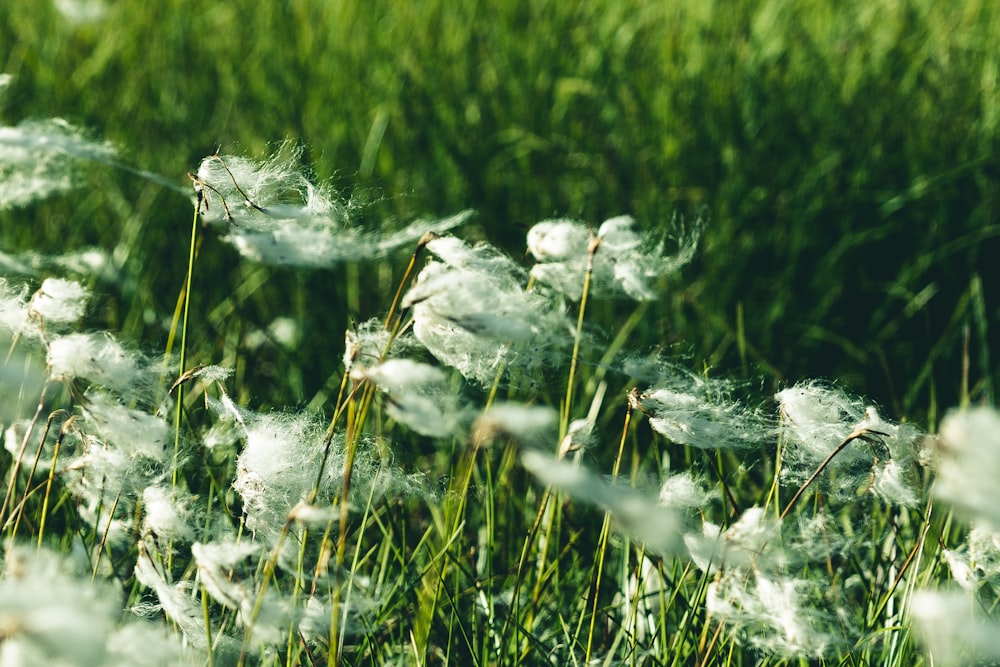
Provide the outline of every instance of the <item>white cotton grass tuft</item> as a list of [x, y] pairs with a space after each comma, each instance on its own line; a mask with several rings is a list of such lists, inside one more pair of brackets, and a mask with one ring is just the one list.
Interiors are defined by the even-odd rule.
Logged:
[[486, 442], [500, 438], [510, 438], [523, 446], [546, 447], [557, 440], [558, 417], [555, 410], [547, 406], [524, 405], [512, 402], [500, 402], [489, 406], [476, 420], [472, 427], [471, 438], [474, 442]]
[[[325, 423], [313, 413], [257, 413], [239, 408], [230, 401], [223, 400], [213, 404], [219, 410], [221, 418], [235, 420], [245, 444], [236, 462], [236, 476], [232, 486], [242, 498], [247, 528], [266, 539], [274, 538], [287, 523], [292, 509], [317, 491], [316, 503], [330, 502], [341, 490], [346, 436], [341, 432], [335, 433], [327, 444]], [[370, 495], [380, 497], [389, 493], [398, 496], [427, 492], [422, 476], [405, 474], [390, 464], [387, 443], [372, 436], [363, 436], [357, 448], [351, 481], [351, 502], [364, 503]], [[320, 469], [327, 445], [330, 449], [320, 476]]]
[[724, 529], [706, 522], [701, 536], [693, 536], [687, 540], [696, 564], [702, 570], [713, 571], [720, 567], [730, 570], [762, 569], [772, 571], [780, 569], [788, 564], [788, 557], [780, 539], [781, 521], [769, 516], [763, 507], [753, 506], [743, 511], [738, 519]]
[[62, 381], [81, 379], [135, 399], [150, 401], [158, 391], [158, 374], [149, 367], [149, 363], [142, 355], [126, 349], [108, 332], [94, 333], [73, 333], [53, 338], [49, 341], [47, 359], [51, 379]]
[[918, 591], [913, 597], [909, 607], [909, 612], [919, 636], [931, 658], [932, 664], [944, 667], [957, 667], [974, 664], [992, 664], [1000, 659], [1000, 622], [988, 617], [983, 613], [981, 603], [963, 592], [957, 591]]
[[415, 388], [442, 385], [447, 379], [447, 375], [441, 368], [406, 358], [388, 360], [380, 364], [355, 372], [356, 377], [369, 379], [385, 391], [390, 393], [403, 392]]
[[83, 408], [83, 413], [86, 420], [92, 427], [91, 431], [106, 443], [112, 443], [116, 449], [130, 459], [145, 458], [163, 464], [167, 462], [168, 454], [168, 444], [172, 443], [172, 429], [169, 423], [159, 416], [146, 411], [127, 407], [116, 398], [106, 393], [92, 391], [87, 394], [87, 401]]
[[422, 352], [424, 348], [409, 331], [399, 332], [394, 338], [380, 318], [373, 318], [348, 329], [345, 333], [344, 370], [349, 374], [357, 367], [366, 368], [379, 364], [383, 358], [405, 357]]
[[116, 448], [109, 446], [92, 436], [85, 436], [83, 448], [83, 453], [67, 463], [62, 475], [70, 491], [77, 499], [76, 507], [81, 519], [101, 535], [107, 534], [110, 543], [119, 544], [130, 539], [136, 516], [134, 510], [146, 488], [163, 483], [169, 474], [166, 468], [147, 458], [130, 456]]
[[339, 505], [332, 505], [320, 506], [313, 504], [308, 504], [302, 501], [290, 510], [288, 519], [306, 527], [320, 529], [332, 525], [333, 521], [339, 519], [341, 511]]
[[991, 407], [976, 407], [949, 412], [942, 421], [938, 441], [939, 446], [933, 463], [936, 473], [935, 490], [937, 497], [949, 504], [967, 517], [987, 523], [995, 529], [1000, 529], [1000, 496], [996, 482], [1000, 477], [1000, 412]]
[[553, 487], [565, 493], [575, 500], [597, 506], [610, 513], [618, 529], [633, 538], [645, 544], [650, 551], [665, 556], [687, 556], [680, 518], [676, 511], [660, 504], [655, 496], [644, 494], [632, 488], [604, 480], [579, 465], [547, 455], [532, 449], [526, 449], [521, 452], [521, 462], [525, 469], [544, 485]]
[[685, 512], [698, 512], [719, 496], [718, 491], [709, 489], [703, 480], [690, 470], [668, 476], [662, 483], [658, 497], [658, 503], [662, 506]]
[[245, 334], [244, 343], [247, 349], [255, 351], [266, 345], [276, 345], [288, 350], [293, 350], [297, 348], [301, 340], [302, 335], [301, 326], [297, 320], [287, 317], [278, 317], [271, 321], [265, 329], [253, 329]]
[[441, 233], [463, 224], [472, 214], [468, 211], [440, 220], [417, 220], [402, 229], [393, 231], [365, 231], [357, 226], [352, 204], [340, 201], [328, 187], [314, 183], [299, 164], [301, 150], [286, 143], [267, 159], [257, 160], [236, 156], [210, 156], [203, 160], [195, 177], [195, 186], [202, 198], [202, 212], [208, 222], [228, 226], [223, 239], [232, 245], [247, 259], [265, 264], [297, 266], [311, 268], [329, 267], [341, 262], [368, 260], [383, 257], [401, 246], [414, 245], [428, 232]]
[[[55, 455], [55, 446], [60, 437], [60, 433], [70, 416], [67, 412], [62, 414], [53, 414], [50, 422], [51, 428], [36, 428], [37, 422], [31, 419], [18, 419], [9, 424], [4, 432], [4, 447], [15, 460], [31, 460], [40, 472], [44, 472], [50, 469]], [[75, 438], [70, 437], [63, 440], [59, 454], [63, 464], [74, 455]]]
[[39, 337], [40, 332], [36, 321], [31, 318], [29, 302], [31, 293], [29, 286], [13, 284], [5, 278], [0, 278], [0, 327], [17, 336]]
[[0, 622], [3, 626], [3, 640], [0, 656], [5, 664], [16, 656], [19, 664], [101, 664], [105, 657], [105, 638], [111, 631], [116, 613], [115, 596], [95, 585], [66, 571], [68, 565], [53, 554], [23, 549], [15, 549], [5, 557], [5, 577], [0, 584]]
[[[142, 622], [120, 623], [119, 591], [108, 585], [92, 581], [82, 564], [74, 564], [66, 557], [48, 551], [15, 547], [5, 553], [4, 573], [0, 583], [0, 665], [76, 665], [113, 666], [117, 665], [160, 666], [187, 664], [183, 648], [158, 627]], [[147, 649], [156, 648], [153, 655], [127, 655], [127, 649], [136, 647], [139, 639]]]
[[[865, 416], [866, 403], [840, 389], [816, 382], [803, 382], [778, 392], [775, 396], [780, 408], [783, 430], [788, 442], [794, 449], [797, 458], [806, 460], [809, 465], [817, 464], [825, 459], [840, 443], [860, 425]], [[869, 456], [860, 450], [850, 450], [837, 455], [840, 461], [851, 459], [871, 460]]]
[[441, 368], [406, 358], [389, 359], [382, 363], [366, 369], [356, 368], [351, 375], [357, 379], [366, 379], [377, 385], [385, 394], [386, 411], [393, 419], [420, 434], [431, 437], [443, 437], [462, 434], [471, 419], [470, 410], [462, 404], [460, 398], [447, 382], [448, 376]]
[[77, 501], [76, 506], [81, 519], [102, 535], [106, 533], [111, 544], [119, 544], [130, 538], [136, 519], [140, 518], [137, 508], [139, 503], [145, 502], [144, 525], [154, 532], [189, 539], [192, 533], [185, 525], [188, 521], [185, 503], [178, 495], [157, 490], [171, 472], [171, 463], [167, 446], [171, 431], [169, 425], [156, 415], [123, 405], [116, 395], [91, 389], [83, 397], [79, 414], [75, 416], [70, 428], [64, 427], [60, 466], [61, 477]]
[[681, 368], [667, 365], [653, 385], [638, 396], [638, 405], [646, 415], [652, 429], [676, 443], [704, 449], [740, 449], [757, 448], [773, 439], [774, 431], [773, 421], [758, 409], [747, 406], [731, 398], [733, 386], [725, 381], [702, 377]]
[[63, 119], [27, 120], [16, 126], [0, 126], [0, 210], [21, 206], [70, 190], [79, 185], [83, 165], [89, 162], [109, 164], [113, 161], [114, 151], [107, 143], [90, 139], [84, 132], [64, 120]]
[[0, 251], [0, 274], [27, 276], [35, 276], [51, 273], [67, 274], [90, 280], [104, 280], [113, 281], [117, 279], [118, 270], [116, 261], [109, 252], [103, 249], [86, 247], [53, 255], [44, 254], [33, 251], [27, 251], [12, 255]]
[[[239, 609], [256, 594], [253, 585], [254, 579], [252, 570], [256, 563], [256, 558], [260, 550], [260, 544], [248, 541], [243, 542], [217, 542], [205, 543], [195, 542], [191, 547], [191, 553], [197, 566], [199, 583], [214, 600], [230, 609]], [[250, 572], [243, 572], [249, 567]]]
[[651, 234], [641, 234], [634, 231], [635, 221], [629, 216], [618, 216], [605, 221], [593, 236], [591, 230], [582, 223], [564, 219], [549, 220], [538, 223], [529, 230], [527, 237], [528, 250], [538, 262], [530, 272], [535, 279], [556, 289], [574, 301], [580, 300], [592, 243], [598, 243], [593, 259], [591, 285], [592, 293], [600, 297], [623, 295], [638, 301], [655, 300], [659, 295], [657, 290], [660, 279], [676, 272], [693, 258], [704, 222], [700, 218], [689, 227], [676, 218], [673, 225], [679, 250], [673, 256], [665, 256], [664, 239]]
[[47, 323], [72, 323], [82, 319], [90, 294], [88, 289], [75, 281], [58, 278], [47, 278], [42, 283], [40, 287], [32, 297], [30, 305], [31, 313]]
[[428, 263], [402, 301], [403, 308], [412, 308], [414, 336], [440, 361], [459, 370], [466, 378], [487, 386], [496, 380], [498, 375], [520, 374], [528, 381], [550, 360], [552, 355], [569, 344], [571, 330], [562, 300], [536, 291], [525, 291], [527, 276], [521, 267], [492, 247], [485, 245], [471, 247], [454, 237], [441, 237], [428, 243], [426, 248], [439, 259]]
[[777, 576], [756, 570], [730, 569], [708, 585], [706, 604], [710, 617], [738, 631], [737, 636], [759, 650], [786, 658], [821, 658], [836, 648], [843, 646], [846, 641], [837, 633], [839, 620], [836, 615], [821, 606], [806, 604], [829, 591], [828, 581]]
[[[169, 584], [160, 564], [155, 563], [147, 545], [148, 540], [139, 543], [139, 552], [134, 569], [134, 575], [137, 582], [153, 591], [158, 599], [160, 608], [172, 622], [180, 629], [187, 644], [199, 651], [204, 651], [210, 647], [206, 636], [201, 599], [191, 594], [189, 584], [183, 581], [175, 584]], [[211, 649], [216, 660], [223, 658], [234, 662], [240, 653], [240, 642], [226, 635], [221, 633], [213, 640]], [[132, 611], [140, 612], [140, 608]]]
[[54, 0], [53, 4], [63, 18], [70, 24], [79, 26], [101, 22], [107, 16], [108, 6], [105, 0]]
[[[242, 496], [247, 526], [250, 530], [276, 536], [286, 522], [290, 509], [309, 494], [317, 482], [318, 467], [322, 459], [324, 435], [323, 425], [317, 420], [306, 415], [248, 413], [241, 416], [246, 428], [244, 434], [245, 446], [237, 461], [237, 470], [233, 488]], [[326, 475], [339, 462], [335, 456], [328, 461]]]
[[990, 527], [978, 523], [973, 525], [966, 538], [965, 543], [955, 549], [942, 548], [941, 553], [954, 583], [970, 594], [977, 595], [987, 588], [992, 596], [1000, 595], [1000, 534]]
[[180, 540], [187, 541], [193, 538], [194, 530], [191, 521], [191, 512], [188, 506], [187, 499], [181, 497], [175, 488], [171, 488], [165, 485], [154, 485], [144, 489], [142, 493], [142, 505], [144, 513], [143, 525], [146, 530], [160, 538], [171, 540]]
[[839, 483], [841, 489], [851, 492], [869, 491], [890, 502], [905, 506], [916, 506], [921, 488], [916, 468], [922, 431], [910, 424], [896, 424], [882, 418], [874, 407], [840, 389], [815, 382], [804, 382], [778, 392], [775, 397], [779, 404], [784, 445], [782, 451], [782, 478], [801, 483], [849, 437], [857, 438], [841, 450], [829, 464], [827, 469], [843, 475]]
[[7, 330], [12, 334], [30, 339], [40, 339], [45, 332], [54, 333], [63, 329], [58, 325], [71, 324], [81, 319], [85, 311], [90, 294], [89, 290], [76, 281], [58, 278], [46, 278], [38, 289], [32, 293], [27, 285], [18, 285], [0, 277], [0, 328]]

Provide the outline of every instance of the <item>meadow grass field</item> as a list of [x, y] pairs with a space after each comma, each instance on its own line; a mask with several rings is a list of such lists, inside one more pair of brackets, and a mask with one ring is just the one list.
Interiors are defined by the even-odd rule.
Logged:
[[988, 1], [775, 2], [409, 2], [44, 0], [0, 4], [0, 419], [5, 447], [0, 452], [0, 665], [786, 665], [968, 665], [1000, 662], [1000, 416], [995, 405], [1000, 181], [1000, 12]]

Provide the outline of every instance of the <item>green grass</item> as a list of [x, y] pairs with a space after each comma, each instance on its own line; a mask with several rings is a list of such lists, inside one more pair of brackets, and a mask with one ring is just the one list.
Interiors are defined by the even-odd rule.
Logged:
[[[384, 258], [311, 270], [242, 260], [215, 228], [191, 220], [193, 190], [187, 176], [211, 153], [263, 157], [287, 139], [303, 146], [301, 161], [317, 182], [329, 183], [365, 229], [398, 230], [414, 218], [477, 211], [455, 235], [492, 244], [525, 265], [525, 232], [541, 219], [567, 216], [597, 225], [613, 215], [632, 214], [643, 228], [665, 232], [676, 215], [709, 218], [695, 261], [661, 283], [663, 297], [650, 305], [599, 297], [569, 308], [580, 356], [568, 350], [541, 378], [481, 388], [451, 371], [449, 387], [480, 409], [506, 399], [551, 407], [561, 415], [560, 437], [606, 388], [592, 444], [580, 456], [583, 466], [654, 494], [671, 472], [695, 471], [716, 494], [694, 521], [729, 526], [754, 505], [776, 517], [797, 487], [776, 477], [783, 435], [775, 433], [757, 450], [712, 452], [681, 445], [651, 431], [641, 412], [629, 413], [626, 392], [642, 380], [622, 371], [618, 354], [658, 352], [707, 381], [705, 397], [777, 417], [773, 391], [815, 376], [867, 397], [895, 422], [916, 422], [932, 434], [948, 408], [994, 401], [997, 295], [1000, 98], [1000, 12], [986, 1], [869, 3], [697, 2], [214, 2], [175, 0], [153, 10], [139, 2], [111, 2], [99, 24], [70, 25], [48, 2], [0, 5], [0, 70], [14, 77], [0, 100], [0, 125], [58, 116], [115, 145], [119, 161], [162, 178], [100, 164], [87, 165], [71, 193], [0, 211], [0, 251], [57, 255], [92, 246], [111, 253], [108, 272], [75, 276], [95, 293], [80, 331], [106, 331], [147, 354], [173, 353], [157, 389], [125, 398], [149, 413], [181, 373], [200, 363], [233, 370], [220, 384], [198, 380], [175, 391], [170, 444], [181, 456], [168, 472], [204, 542], [240, 525], [241, 497], [231, 488], [244, 442], [236, 435], [214, 450], [201, 445], [226, 419], [214, 402], [226, 395], [253, 415], [316, 413], [338, 438], [330, 465], [356, 480], [348, 510], [320, 528], [290, 524], [229, 572], [256, 595], [271, 591], [301, 608], [316, 572], [332, 609], [351, 607], [342, 651], [331, 650], [329, 633], [308, 640], [290, 623], [281, 639], [242, 639], [246, 620], [205, 593], [205, 631], [236, 638], [237, 650], [216, 649], [217, 665], [246, 659], [267, 664], [322, 664], [335, 654], [347, 664], [579, 664], [595, 657], [609, 664], [797, 664], [799, 659], [756, 650], [748, 639], [766, 630], [717, 623], [705, 607], [710, 586], [722, 576], [675, 554], [651, 553], [613, 514], [527, 474], [516, 438], [424, 437], [397, 423], [370, 384], [353, 395], [344, 376], [344, 333], [373, 317], [383, 320], [406, 273], [409, 246]], [[841, 610], [847, 641], [825, 655], [827, 664], [919, 664], [925, 658], [903, 614], [911, 592], [949, 579], [940, 547], [961, 545], [968, 527], [931, 502], [929, 474], [916, 505], [900, 509], [870, 494], [844, 500], [834, 490], [854, 479], [847, 466], [824, 472], [783, 527], [783, 541], [795, 543], [800, 521], [824, 519], [832, 536], [830, 558], [798, 561], [798, 575], [830, 584], [811, 601]], [[0, 470], [23, 505], [0, 518], [5, 539], [86, 554], [87, 568], [117, 585], [126, 609], [155, 597], [132, 576], [136, 563], [149, 554], [169, 583], [186, 582], [198, 593], [209, 574], [194, 567], [189, 536], [173, 544], [141, 535], [142, 493], [102, 498], [136, 534], [113, 545], [86, 519], [70, 482], [41, 468], [29, 476], [34, 450], [22, 456], [0, 451]], [[88, 404], [80, 385], [50, 382], [33, 423], [40, 431], [55, 412], [50, 445], [65, 431], [66, 461], [79, 454], [89, 426], [65, 425]], [[15, 340], [7, 367], [44, 367], [43, 347]], [[3, 427], [35, 413], [37, 396], [12, 391]], [[385, 492], [377, 475], [422, 473], [406, 492]], [[267, 328], [286, 317], [296, 324], [297, 340], [282, 345]], [[647, 582], [650, 623], [634, 610], [635, 579]], [[345, 492], [334, 485], [318, 500], [331, 504]], [[34, 290], [54, 268], [24, 278]]]

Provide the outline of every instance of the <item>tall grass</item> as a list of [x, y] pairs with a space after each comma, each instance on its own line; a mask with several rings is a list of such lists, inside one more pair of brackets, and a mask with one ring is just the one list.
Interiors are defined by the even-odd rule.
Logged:
[[153, 14], [138, 3], [110, 3], [88, 23], [52, 6], [0, 6], [0, 126], [1, 327], [6, 345], [2, 383], [5, 438], [0, 662], [84, 664], [786, 664], [954, 664], [996, 659], [995, 415], [993, 398], [994, 240], [997, 17], [991, 5], [968, 0], [956, 11], [918, 1], [833, 7], [761, 2], [649, 6], [645, 3], [172, 3]]

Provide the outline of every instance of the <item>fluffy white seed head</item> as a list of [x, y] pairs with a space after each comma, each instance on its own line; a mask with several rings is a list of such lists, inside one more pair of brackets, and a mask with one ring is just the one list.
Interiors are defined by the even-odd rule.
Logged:
[[149, 486], [142, 493], [144, 516], [144, 524], [147, 529], [159, 537], [171, 540], [189, 540], [195, 532], [190, 524], [190, 512], [186, 505], [184, 499], [178, 497], [176, 490], [163, 485]]
[[739, 570], [730, 570], [707, 587], [706, 603], [710, 616], [740, 631], [739, 636], [760, 650], [783, 657], [805, 657], [820, 658], [836, 646], [843, 643], [834, 632], [837, 628], [835, 616], [824, 609], [807, 606], [806, 600], [822, 594], [820, 581], [770, 576], [757, 571], [749, 573]]
[[[314, 489], [318, 492], [316, 503], [330, 502], [341, 490], [346, 436], [341, 432], [334, 433], [330, 442], [326, 442], [324, 421], [312, 413], [256, 413], [238, 408], [230, 402], [220, 401], [217, 406], [223, 419], [231, 419], [239, 425], [245, 445], [236, 462], [236, 476], [232, 487], [241, 495], [248, 528], [267, 540], [276, 537], [289, 520], [290, 511], [301, 501], [310, 497]], [[351, 502], [362, 504], [371, 496], [378, 497], [391, 493], [399, 497], [415, 493], [427, 493], [427, 487], [421, 475], [406, 475], [385, 461], [386, 442], [366, 435], [357, 446], [351, 482]], [[320, 466], [326, 454], [326, 462], [320, 477]]]
[[457, 369], [467, 378], [485, 385], [493, 382], [499, 373], [508, 376], [518, 374], [530, 382], [535, 373], [548, 361], [553, 353], [569, 343], [570, 329], [562, 301], [536, 291], [525, 291], [526, 275], [511, 259], [486, 245], [471, 247], [452, 237], [443, 237], [429, 242], [427, 248], [438, 257], [422, 270], [415, 285], [404, 297], [403, 306], [413, 308], [415, 337], [440, 361]]
[[39, 336], [38, 324], [30, 318], [29, 306], [29, 290], [27, 286], [21, 285], [14, 285], [4, 278], [0, 278], [0, 327], [15, 335]]
[[441, 368], [406, 358], [388, 360], [375, 366], [365, 369], [358, 367], [351, 374], [357, 379], [368, 379], [380, 387], [386, 394], [386, 410], [393, 419], [418, 433], [431, 437], [444, 437], [457, 434], [464, 430], [471, 418], [467, 407], [463, 405], [460, 398], [446, 383], [447, 375]]
[[403, 357], [422, 352], [423, 346], [407, 331], [392, 338], [390, 332], [386, 330], [382, 321], [377, 317], [347, 329], [345, 336], [344, 364], [346, 372], [350, 373], [357, 368], [367, 368], [378, 364], [384, 354], [386, 358]]
[[551, 457], [536, 450], [526, 449], [521, 452], [522, 465], [543, 484], [554, 487], [564, 492], [577, 501], [599, 506], [610, 513], [621, 531], [642, 542], [652, 551], [665, 556], [686, 555], [680, 519], [675, 511], [659, 504], [656, 497], [644, 494], [632, 488], [606, 481], [578, 465]]
[[725, 397], [717, 395], [713, 397], [700, 390], [697, 394], [689, 390], [695, 387], [658, 387], [641, 394], [639, 403], [654, 430], [676, 443], [707, 449], [741, 449], [758, 446], [767, 439], [771, 431], [767, 422], [759, 413]]
[[260, 263], [309, 267], [328, 267], [344, 261], [357, 261], [382, 257], [401, 246], [414, 245], [428, 232], [442, 233], [464, 223], [472, 214], [468, 211], [443, 219], [414, 221], [402, 229], [382, 231], [363, 230], [356, 225], [351, 204], [339, 200], [328, 187], [314, 183], [298, 163], [301, 150], [286, 144], [264, 161], [235, 156], [210, 156], [202, 161], [194, 183], [203, 196], [202, 209], [207, 221], [228, 226], [223, 239], [231, 244], [246, 258]]
[[[198, 568], [199, 581], [212, 598], [229, 609], [240, 609], [245, 600], [254, 593], [253, 588], [248, 588], [246, 583], [241, 581], [242, 577], [237, 577], [233, 574], [243, 569], [247, 560], [256, 556], [260, 549], [260, 544], [249, 542], [221, 542], [203, 543], [195, 542], [190, 549]], [[253, 576], [245, 578], [253, 586]]]
[[79, 320], [83, 315], [89, 296], [89, 290], [75, 281], [57, 278], [47, 278], [33, 296], [31, 303], [31, 311], [45, 322], [60, 323], [71, 323]]
[[675, 255], [665, 256], [663, 239], [637, 233], [634, 229], [635, 220], [629, 216], [620, 216], [605, 220], [592, 239], [591, 232], [584, 224], [564, 219], [543, 221], [528, 231], [528, 249], [538, 262], [531, 270], [531, 275], [537, 280], [552, 287], [573, 300], [580, 300], [591, 249], [595, 248], [592, 265], [591, 290], [595, 296], [625, 296], [638, 301], [654, 300], [659, 296], [656, 283], [662, 278], [675, 272], [690, 261], [697, 246], [703, 224], [700, 219], [689, 227], [676, 219], [674, 227], [678, 248]]
[[910, 607], [910, 614], [927, 651], [931, 656], [933, 664], [948, 667], [992, 663], [1000, 659], [1000, 623], [987, 617], [982, 611], [980, 604], [961, 591], [918, 591], [913, 597]]
[[67, 191], [79, 185], [83, 165], [89, 162], [109, 163], [115, 154], [108, 144], [87, 138], [84, 132], [62, 119], [25, 120], [15, 127], [0, 126], [0, 209], [24, 206], [34, 201]]
[[[850, 396], [842, 390], [813, 382], [804, 382], [778, 392], [775, 397], [779, 404], [783, 420], [782, 425], [790, 442], [795, 446], [796, 450], [812, 464], [822, 462], [865, 418], [865, 402]], [[863, 458], [864, 453], [851, 450], [837, 455], [840, 460], [851, 458]]]
[[882, 418], [875, 408], [839, 389], [812, 382], [806, 382], [778, 392], [775, 397], [780, 406], [782, 431], [786, 442], [783, 452], [783, 478], [800, 483], [849, 437], [861, 435], [843, 448], [829, 464], [827, 469], [840, 475], [838, 485], [841, 495], [868, 490], [888, 501], [905, 506], [914, 506], [918, 501], [921, 487], [916, 467], [922, 431], [909, 424], [896, 424]]
[[949, 503], [968, 517], [987, 523], [995, 528], [1000, 528], [1000, 493], [996, 482], [1000, 479], [1000, 412], [988, 407], [980, 407], [949, 412], [941, 423], [939, 440], [940, 444], [935, 463], [937, 475], [936, 490], [938, 497]]
[[688, 471], [668, 476], [664, 481], [659, 492], [658, 501], [660, 505], [684, 512], [701, 510], [718, 496], [718, 492], [707, 489], [703, 481], [697, 478], [694, 473]]
[[522, 445], [543, 446], [549, 442], [555, 442], [556, 436], [557, 416], [555, 410], [547, 406], [535, 406], [512, 403], [495, 403], [479, 416], [472, 428], [472, 437], [474, 441], [484, 442], [501, 437], [510, 437]]
[[74, 333], [52, 339], [49, 344], [47, 361], [49, 366], [51, 380], [61, 380], [84, 379], [135, 399], [137, 390], [140, 398], [156, 380], [147, 370], [145, 360], [139, 355], [127, 350], [108, 333]]
[[120, 594], [109, 587], [93, 583], [83, 571], [68, 560], [47, 551], [16, 547], [7, 553], [4, 563], [5, 574], [0, 580], [0, 635], [4, 636], [0, 648], [0, 663], [17, 665], [102, 665], [107, 657], [106, 639], [112, 633], [119, 611], [116, 601]]
[[311, 505], [304, 502], [300, 502], [289, 512], [289, 519], [301, 525], [312, 528], [322, 529], [332, 524], [341, 514], [341, 508], [337, 505], [331, 505], [323, 506]]
[[380, 364], [364, 369], [360, 369], [356, 371], [358, 377], [369, 379], [385, 391], [392, 393], [405, 391], [430, 386], [442, 385], [447, 378], [446, 374], [438, 367], [404, 358], [390, 359]]
[[145, 411], [126, 407], [115, 398], [105, 393], [88, 392], [88, 402], [83, 409], [87, 422], [93, 425], [93, 431], [106, 443], [112, 443], [116, 449], [131, 459], [142, 457], [164, 464], [167, 459], [168, 442], [172, 442], [171, 427], [163, 418]]
[[529, 251], [535, 259], [541, 262], [556, 262], [577, 261], [581, 256], [585, 257], [588, 250], [590, 233], [585, 226], [573, 220], [560, 219], [540, 222], [531, 227], [527, 234], [527, 245]]
[[[191, 595], [186, 582], [175, 584], [169, 583], [159, 567], [153, 560], [145, 543], [141, 543], [134, 570], [136, 581], [154, 592], [159, 602], [159, 606], [169, 619], [180, 628], [187, 643], [198, 650], [206, 650], [209, 646], [206, 636], [201, 602], [198, 598]], [[234, 661], [240, 652], [239, 642], [229, 636], [221, 635], [215, 639], [212, 649], [215, 655], [230, 656]]]

